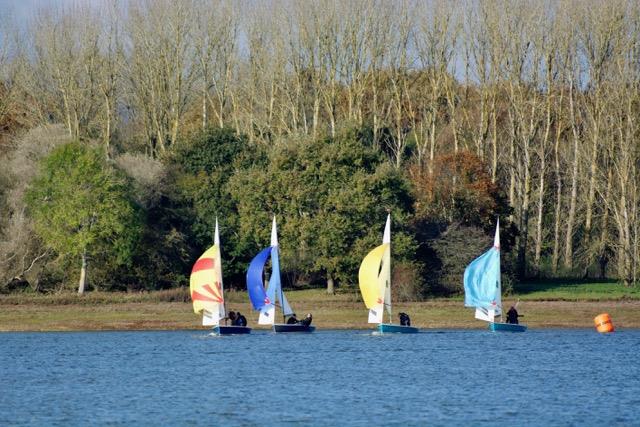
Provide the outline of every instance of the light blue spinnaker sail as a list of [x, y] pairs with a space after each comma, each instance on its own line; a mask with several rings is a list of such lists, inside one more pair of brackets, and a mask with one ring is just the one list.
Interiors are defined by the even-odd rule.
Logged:
[[501, 313], [502, 308], [501, 305], [500, 256], [499, 223], [498, 221], [493, 247], [470, 263], [465, 270], [464, 277], [465, 301], [465, 306], [474, 307], [487, 310], [493, 310], [497, 314]]
[[293, 311], [290, 306], [282, 289], [280, 274], [279, 257], [279, 253], [278, 246], [272, 246], [271, 251], [272, 271], [266, 293], [268, 298], [272, 301], [278, 300], [282, 305], [282, 309], [283, 315], [287, 316], [293, 314]]

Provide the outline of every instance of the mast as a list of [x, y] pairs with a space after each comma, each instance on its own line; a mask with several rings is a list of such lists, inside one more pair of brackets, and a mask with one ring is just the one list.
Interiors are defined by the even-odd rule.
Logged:
[[[272, 268], [273, 266], [273, 255], [275, 250], [275, 255], [279, 258], [278, 247], [277, 231], [276, 222], [276, 218], [274, 214], [272, 224], [271, 238], [272, 254]], [[279, 280], [280, 300], [280, 305], [282, 313], [283, 319], [283, 323], [286, 323], [286, 318], [284, 304], [284, 295], [281, 282]], [[279, 267], [279, 259], [278, 260], [278, 269]], [[272, 270], [272, 276], [274, 273]]]
[[[220, 262], [221, 260], [221, 250], [219, 233], [218, 220], [216, 215], [215, 223], [214, 244], [214, 245], [218, 247], [218, 253], [220, 256]], [[227, 324], [226, 315], [227, 314], [226, 299], [223, 298], [223, 307], [225, 318], [225, 325]], [[220, 280], [221, 296], [224, 289], [222, 275], [221, 273], [220, 278]], [[220, 264], [219, 268], [221, 269], [222, 265]]]
[[390, 290], [391, 272], [391, 264], [390, 266], [391, 259], [390, 252], [391, 254], [390, 219], [390, 214], [389, 212], [387, 219], [383, 236], [383, 244], [389, 244], [389, 256], [387, 260], [383, 258], [383, 262], [388, 263], [388, 269], [389, 275], [386, 279], [385, 288], [385, 305], [387, 306], [390, 320], [389, 323], [393, 323], [392, 316], [391, 294]]
[[499, 302], [498, 306], [500, 319], [502, 320], [502, 308], [501, 291], [502, 293], [501, 286], [501, 272], [500, 251], [501, 247], [500, 240], [500, 232], [499, 217], [497, 218], [496, 229], [494, 239], [494, 248], [498, 253], [498, 275], [497, 280], [498, 292], [498, 296], [497, 298]]

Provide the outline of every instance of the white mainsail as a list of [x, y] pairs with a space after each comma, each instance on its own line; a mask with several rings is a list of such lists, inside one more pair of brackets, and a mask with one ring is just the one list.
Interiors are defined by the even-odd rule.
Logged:
[[279, 301], [284, 317], [294, 313], [283, 291], [281, 283], [279, 261], [279, 248], [277, 234], [276, 216], [273, 217], [271, 236], [271, 257], [272, 267], [271, 276], [266, 291], [266, 296], [271, 303], [265, 305], [261, 308], [258, 323], [265, 325], [273, 325], [275, 322], [275, 304]]
[[386, 307], [388, 313], [391, 319], [392, 314], [391, 303], [391, 293], [390, 289], [391, 283], [391, 255], [391, 241], [390, 218], [390, 213], [388, 215], [383, 236], [383, 244], [389, 244], [388, 248], [385, 252], [383, 259], [382, 271], [381, 272], [381, 277], [384, 277], [385, 295], [384, 303]]
[[369, 310], [368, 323], [383, 323], [384, 305], [391, 316], [391, 306], [390, 283], [391, 276], [390, 255], [391, 251], [390, 246], [390, 214], [388, 216], [383, 237], [383, 243], [369, 252], [362, 262], [359, 271], [359, 284], [365, 304]]

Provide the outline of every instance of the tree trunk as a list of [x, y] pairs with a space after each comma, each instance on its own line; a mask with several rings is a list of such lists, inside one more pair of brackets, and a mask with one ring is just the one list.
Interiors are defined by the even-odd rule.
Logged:
[[202, 128], [203, 132], [206, 129], [207, 125], [207, 99], [206, 86], [203, 91], [202, 106]]
[[335, 293], [334, 286], [334, 281], [332, 275], [329, 273], [327, 273], [327, 294], [333, 295]]
[[552, 257], [552, 272], [555, 276], [557, 272], [560, 250], [560, 232], [562, 201], [562, 174], [561, 170], [559, 149], [560, 141], [560, 126], [558, 123], [556, 133], [556, 137], [554, 149], [555, 170], [556, 190], [556, 203], [554, 217], [555, 217], [554, 232], [554, 241]]
[[314, 140], [317, 136], [318, 125], [320, 108], [320, 103], [318, 93], [317, 95], [317, 91], [314, 99], [313, 112], [312, 134]]
[[599, 134], [599, 119], [595, 118], [596, 123], [594, 126], [592, 141], [592, 150], [590, 162], [590, 170], [588, 196], [586, 208], [585, 229], [584, 245], [587, 254], [587, 258], [584, 266], [585, 276], [588, 275], [588, 268], [592, 261], [591, 238], [593, 210], [593, 206], [595, 199], [595, 193], [597, 169]]
[[[577, 198], [577, 185], [579, 166], [579, 138], [576, 126], [576, 118], [574, 110], [574, 96], [571, 92], [569, 96], [571, 126], [574, 140], [573, 161], [572, 178], [571, 187], [570, 206], [568, 214], [567, 229], [565, 241], [564, 266], [568, 269], [573, 268], [573, 230], [576, 212]], [[571, 82], [570, 91], [573, 92], [573, 84]]]
[[542, 245], [543, 218], [544, 204], [545, 182], [545, 173], [544, 175], [545, 167], [544, 162], [545, 156], [543, 155], [541, 159], [542, 162], [541, 167], [541, 171], [539, 179], [538, 207], [537, 214], [536, 234], [535, 243], [535, 266], [538, 273], [540, 269], [540, 265]]
[[111, 105], [109, 97], [105, 95], [106, 119], [104, 140], [105, 142], [105, 155], [107, 160], [111, 159], [110, 158], [110, 150], [111, 128]]
[[531, 189], [530, 176], [530, 157], [528, 145], [526, 143], [524, 150], [524, 164], [522, 165], [524, 177], [522, 185], [521, 219], [521, 228], [520, 230], [521, 234], [519, 238], [518, 263], [519, 277], [523, 278], [526, 277], [527, 271], [527, 261], [526, 261], [528, 237], [529, 217], [529, 202]]
[[86, 278], [87, 262], [87, 257], [86, 248], [82, 253], [82, 263], [79, 282], [78, 293], [80, 295], [84, 294]]
[[[538, 202], [537, 223], [535, 243], [535, 263], [536, 271], [540, 272], [540, 264], [543, 235], [543, 225], [542, 227], [544, 209], [545, 195], [546, 153], [548, 142], [552, 124], [552, 110], [551, 97], [549, 94], [546, 105], [546, 113], [545, 130], [540, 149], [540, 168]], [[546, 85], [551, 86], [551, 82], [549, 79]]]
[[621, 215], [619, 228], [620, 232], [620, 243], [621, 249], [618, 254], [621, 254], [621, 270], [620, 274], [623, 278], [623, 282], [626, 287], [630, 286], [632, 281], [631, 276], [631, 260], [630, 258], [631, 250], [629, 234], [630, 234], [629, 218], [627, 204], [626, 190], [622, 187], [622, 194], [620, 200], [620, 209]]
[[63, 97], [62, 95], [64, 106], [65, 116], [67, 128], [69, 133], [69, 137], [73, 139], [73, 130], [71, 120], [71, 115], [68, 98], [64, 92], [63, 93]]
[[[509, 186], [509, 204], [512, 206], [516, 206], [515, 195], [516, 191], [516, 167], [513, 163], [515, 160], [516, 153], [515, 152], [515, 137], [513, 133], [509, 139], [509, 157], [511, 164], [509, 168], [510, 179]], [[513, 220], [513, 213], [511, 216], [511, 220]]]
[[602, 220], [599, 248], [599, 253], [600, 279], [605, 279], [607, 266], [609, 259], [608, 246], [609, 209], [607, 204], [611, 199], [611, 195], [613, 179], [613, 172], [611, 166], [608, 170], [606, 191], [604, 199], [604, 210]]
[[496, 183], [497, 176], [498, 162], [498, 149], [497, 126], [497, 114], [495, 110], [495, 94], [492, 107], [492, 132], [493, 136], [492, 143], [492, 175], [491, 177], [492, 183]]
[[378, 131], [378, 117], [377, 106], [378, 102], [377, 95], [377, 89], [376, 82], [374, 77], [372, 90], [373, 94], [373, 105], [372, 109], [373, 115], [373, 141], [374, 147], [377, 143]]

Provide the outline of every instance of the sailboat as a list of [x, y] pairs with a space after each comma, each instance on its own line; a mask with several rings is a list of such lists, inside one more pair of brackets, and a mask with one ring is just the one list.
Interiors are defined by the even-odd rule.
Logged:
[[[405, 326], [391, 323], [392, 308], [390, 288], [391, 284], [391, 268], [390, 264], [391, 258], [390, 215], [388, 215], [383, 236], [383, 243], [369, 252], [362, 262], [359, 271], [359, 284], [364, 302], [369, 311], [368, 323], [377, 323], [379, 331], [383, 333], [418, 333], [418, 328], [409, 326]], [[390, 323], [383, 323], [383, 318], [385, 307], [389, 315]]]
[[190, 278], [190, 292], [193, 303], [193, 309], [196, 314], [202, 314], [202, 322], [203, 326], [213, 326], [213, 332], [220, 335], [241, 334], [250, 334], [251, 328], [244, 326], [234, 326], [220, 325], [220, 320], [225, 318], [225, 306], [223, 293], [222, 270], [220, 247], [220, 242], [217, 217], [216, 219], [214, 245], [202, 254], [193, 266]]
[[[297, 323], [293, 324], [279, 323], [275, 323], [276, 311], [276, 305], [280, 308], [283, 318], [283, 322], [286, 317], [294, 314], [293, 310], [288, 302], [281, 285], [276, 219], [274, 215], [272, 226], [271, 239], [271, 245], [258, 253], [251, 262], [247, 274], [247, 287], [250, 299], [254, 309], [260, 311], [258, 323], [262, 325], [272, 325], [274, 332], [312, 332], [316, 329], [314, 326]], [[271, 258], [271, 274], [266, 291], [263, 285], [263, 276], [264, 268], [270, 256]]]
[[502, 317], [500, 257], [500, 246], [499, 223], [498, 219], [493, 247], [470, 263], [464, 271], [465, 307], [476, 307], [475, 317], [480, 320], [487, 321], [491, 331], [500, 331], [523, 332], [528, 328], [524, 325], [499, 322], [495, 322], [495, 317]]

